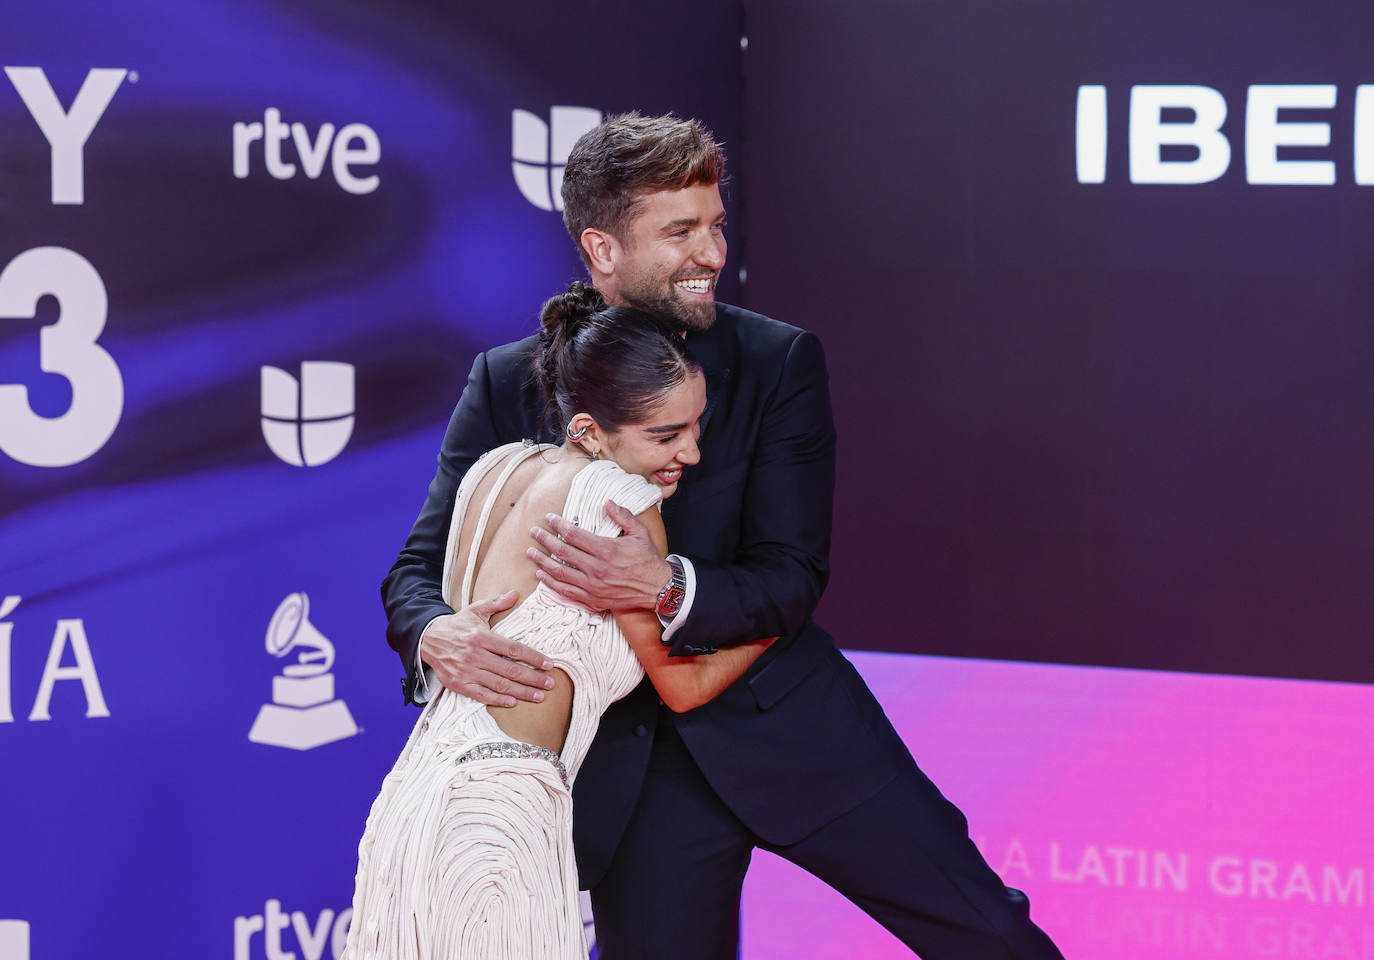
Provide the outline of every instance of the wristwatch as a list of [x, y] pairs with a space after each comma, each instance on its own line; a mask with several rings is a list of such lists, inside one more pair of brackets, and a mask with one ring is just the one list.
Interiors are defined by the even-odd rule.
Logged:
[[686, 577], [682, 562], [675, 556], [669, 556], [667, 559], [672, 571], [670, 580], [658, 594], [654, 609], [662, 625], [667, 627], [679, 611], [686, 596]]

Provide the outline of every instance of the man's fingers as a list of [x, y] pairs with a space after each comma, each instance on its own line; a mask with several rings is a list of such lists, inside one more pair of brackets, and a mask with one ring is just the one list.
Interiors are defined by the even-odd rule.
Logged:
[[[521, 694], [506, 688], [508, 684], [530, 691], [549, 689], [553, 687], [553, 679], [541, 671], [553, 668], [552, 662], [530, 647], [492, 633], [497, 642], [474, 654], [468, 662], [470, 678], [491, 686], [499, 692]], [[532, 700], [542, 699], [542, 693], [537, 697], [522, 694], [521, 699]]]
[[530, 529], [530, 537], [544, 550], [546, 554], [551, 553], [556, 550], [561, 546], [566, 548], [566, 544], [548, 531], [541, 527], [536, 526]]
[[[527, 678], [514, 674], [510, 674], [511, 679], [535, 685], [541, 685], [541, 677], [549, 682], [543, 686], [552, 687], [552, 680], [537, 673], [538, 670], [548, 670], [553, 668], [553, 662], [536, 650], [517, 641], [509, 640], [504, 643], [504, 648], [498, 648], [496, 652], [501, 656], [507, 658], [503, 663], [508, 663], [521, 672], [528, 672], [532, 677]], [[534, 669], [524, 668], [521, 664], [527, 664]]]
[[537, 702], [544, 700], [545, 692], [554, 686], [553, 678], [537, 670], [503, 661], [503, 665], [493, 670], [493, 688], [499, 692], [517, 694], [522, 699]]
[[546, 514], [546, 521], [560, 542], [574, 546], [582, 552], [591, 553], [599, 541], [603, 539], [585, 530], [556, 514]]
[[640, 523], [639, 518], [613, 500], [606, 500], [606, 513], [628, 537], [643, 537], [645, 541], [649, 540], [649, 528]]
[[466, 682], [455, 688], [449, 688], [459, 693], [488, 706], [511, 707], [515, 706], [517, 702], [513, 696], [499, 694], [475, 682]]
[[544, 681], [553, 679], [527, 668], [522, 668], [525, 672], [522, 676], [533, 678], [536, 685], [531, 685], [511, 679], [491, 670], [468, 671], [462, 676], [452, 675], [446, 676], [440, 675], [440, 679], [446, 687], [487, 705], [513, 707], [517, 700], [536, 703], [544, 700], [546, 695]]
[[554, 557], [547, 555], [536, 549], [531, 548], [526, 551], [529, 559], [534, 562], [537, 568], [536, 573], [543, 573], [554, 579], [566, 582], [585, 582], [585, 574], [576, 565], [566, 561], [562, 562]]
[[545, 698], [545, 691], [542, 686], [542, 680], [539, 687], [516, 682], [497, 673], [488, 673], [479, 678], [480, 682], [496, 696], [512, 697], [529, 702], [542, 702]]
[[540, 702], [554, 685], [553, 678], [541, 671], [552, 669], [553, 663], [540, 652], [491, 630], [488, 625], [491, 614], [510, 608], [520, 596], [516, 590], [509, 590], [497, 596], [472, 604], [455, 614], [442, 618], [426, 636], [424, 659], [445, 687], [489, 706], [513, 706], [519, 701]]
[[604, 508], [607, 515], [627, 534], [634, 534], [636, 530], [643, 531], [647, 536], [647, 530], [634, 514], [617, 503], [613, 500], [608, 499], [605, 503]]
[[587, 591], [578, 586], [556, 579], [544, 570], [540, 569], [536, 571], [536, 577], [556, 592], [569, 599], [595, 609], [596, 605], [591, 599]]
[[[535, 688], [549, 689], [553, 686], [552, 679], [541, 671], [553, 668], [552, 662], [535, 651], [521, 644], [501, 638], [502, 642], [473, 656], [470, 662], [471, 671], [475, 676], [488, 674]], [[507, 655], [516, 652], [523, 654], [519, 659], [507, 659]], [[537, 668], [526, 664], [540, 665]]]
[[530, 532], [531, 536], [548, 555], [557, 557], [566, 563], [579, 568], [590, 559], [590, 555], [575, 543], [561, 538], [540, 527], [533, 527]]
[[509, 608], [515, 601], [518, 596], [518, 592], [514, 590], [509, 590], [497, 596], [474, 603], [467, 608], [484, 620], [488, 619], [495, 613]]

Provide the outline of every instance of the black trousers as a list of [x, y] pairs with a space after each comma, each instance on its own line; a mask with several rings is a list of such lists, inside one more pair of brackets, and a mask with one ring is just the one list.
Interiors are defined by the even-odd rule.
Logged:
[[1029, 918], [1029, 903], [1021, 892], [1005, 886], [969, 839], [966, 819], [912, 763], [875, 795], [796, 844], [778, 847], [761, 841], [725, 807], [669, 724], [661, 724], [644, 789], [606, 877], [592, 892], [599, 960], [737, 960], [741, 888], [754, 847], [762, 848], [795, 863], [846, 896], [926, 960], [1064, 960], [1057, 948]]

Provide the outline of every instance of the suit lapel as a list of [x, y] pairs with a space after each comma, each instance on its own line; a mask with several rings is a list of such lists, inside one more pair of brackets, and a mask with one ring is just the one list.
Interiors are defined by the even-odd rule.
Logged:
[[[709, 431], [713, 420], [721, 409], [729, 406], [731, 378], [738, 375], [738, 359], [735, 353], [735, 337], [732, 320], [717, 307], [717, 323], [709, 331], [689, 333], [687, 343], [694, 357], [701, 366], [706, 383], [707, 403], [701, 419], [701, 436], [699, 442], [704, 462], [684, 471], [677, 495], [665, 502], [662, 507], [663, 517], [669, 533], [670, 542], [680, 542], [682, 533], [677, 525], [688, 498], [684, 495], [692, 486], [728, 465], [721, 450], [708, 451]], [[729, 438], [723, 435], [722, 442]]]
[[707, 401], [701, 420], [702, 437], [704, 441], [712, 416], [719, 407], [725, 394], [730, 375], [733, 358], [729, 346], [731, 339], [725, 327], [729, 321], [717, 307], [717, 322], [710, 330], [698, 333], [688, 333], [687, 343], [695, 358], [701, 366], [706, 383]]

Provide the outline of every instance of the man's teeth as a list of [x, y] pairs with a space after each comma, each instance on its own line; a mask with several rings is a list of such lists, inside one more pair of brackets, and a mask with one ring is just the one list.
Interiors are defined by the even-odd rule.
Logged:
[[711, 277], [704, 277], [702, 278], [695, 278], [676, 281], [677, 285], [691, 292], [703, 294], [711, 291]]

